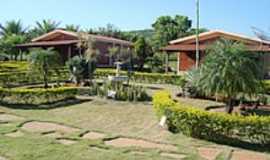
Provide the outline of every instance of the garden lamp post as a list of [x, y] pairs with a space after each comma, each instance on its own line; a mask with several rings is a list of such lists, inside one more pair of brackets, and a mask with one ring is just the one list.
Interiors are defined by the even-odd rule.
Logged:
[[199, 27], [200, 23], [199, 18], [199, 10], [200, 12], [199, 7], [199, 0], [196, 0], [196, 16], [197, 20], [196, 29], [196, 69], [200, 68], [199, 67], [200, 54], [199, 47]]

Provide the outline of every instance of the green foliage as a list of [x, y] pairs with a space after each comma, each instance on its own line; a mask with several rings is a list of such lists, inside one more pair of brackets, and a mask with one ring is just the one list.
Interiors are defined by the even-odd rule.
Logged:
[[26, 36], [22, 35], [11, 34], [7, 35], [0, 41], [1, 48], [0, 49], [1, 52], [6, 54], [9, 55], [10, 55], [11, 59], [17, 60], [17, 58], [20, 53], [19, 49], [17, 48], [16, 47], [17, 44], [21, 44], [25, 42], [26, 42]]
[[52, 49], [54, 48], [50, 48], [46, 50], [37, 48], [32, 50], [29, 57], [30, 66], [30, 70], [37, 74], [39, 73], [40, 74], [43, 76], [44, 83], [44, 87], [47, 88], [48, 88], [48, 77], [50, 72], [48, 71], [51, 69], [53, 69], [57, 72], [55, 73], [59, 73], [57, 69], [58, 69], [59, 65], [59, 56], [57, 52]]
[[120, 101], [146, 101], [150, 100], [150, 98], [143, 87], [142, 86], [134, 85], [125, 85], [121, 83], [111, 83], [107, 82], [109, 83], [105, 83], [102, 85], [101, 86], [97, 84], [92, 85], [90, 89], [90, 95], [97, 95], [101, 97], [108, 97], [108, 93], [112, 91], [116, 93], [114, 99]]
[[138, 66], [139, 70], [142, 70], [146, 61], [147, 57], [151, 56], [153, 55], [153, 51], [149, 43], [144, 37], [139, 37], [135, 43], [134, 42], [134, 46], [135, 56], [138, 62]]
[[155, 38], [156, 44], [157, 46], [162, 47], [168, 44], [169, 41], [174, 40], [178, 38], [186, 36], [187, 32], [191, 27], [191, 20], [189, 20], [189, 18], [185, 16], [176, 15], [175, 17], [167, 16], [163, 16], [159, 17], [153, 25], [152, 25], [155, 31], [154, 40]]
[[[153, 73], [135, 72], [131, 75], [131, 81], [134, 81], [140, 83], [144, 83], [163, 84], [174, 84], [179, 85], [183, 83], [184, 81], [184, 80], [181, 76], [173, 74], [169, 74]], [[116, 71], [111, 69], [97, 69], [96, 73], [95, 74], [97, 78], [106, 78], [110, 75], [115, 75], [116, 73]], [[119, 74], [123, 75], [127, 75], [127, 71], [123, 71]]]
[[168, 122], [167, 122], [170, 129], [175, 132], [180, 132], [184, 134], [192, 137], [205, 139], [223, 143], [236, 144], [234, 143], [244, 142], [265, 145], [270, 145], [270, 117], [251, 116], [229, 115], [230, 114], [209, 112], [189, 106], [183, 105], [181, 102], [177, 103], [172, 100], [167, 92], [159, 92], [153, 97], [153, 101], [154, 107], [159, 117], [165, 113], [166, 117], [167, 115]]
[[68, 99], [73, 99], [77, 93], [77, 89], [75, 88], [66, 88], [64, 87], [62, 88], [42, 89], [38, 88], [34, 89], [26, 89], [20, 88], [6, 89], [0, 88], [0, 101], [1, 103], [10, 104], [23, 104], [34, 105], [47, 104], [56, 102]]
[[35, 28], [29, 31], [29, 35], [31, 38], [35, 38], [42, 35], [50, 32], [58, 28], [60, 24], [60, 22], [58, 22], [51, 20], [45, 20], [45, 19], [40, 22], [37, 21], [36, 24]]
[[4, 26], [0, 24], [0, 35], [4, 37], [4, 38], [8, 36], [15, 35], [24, 35], [27, 30], [27, 29], [23, 27], [23, 25], [20, 20], [17, 21], [13, 20], [11, 21], [7, 21], [5, 25]]
[[69, 24], [71, 25], [66, 25], [65, 28], [65, 30], [74, 32], [78, 32], [80, 30], [80, 26], [79, 25]]
[[200, 69], [199, 73], [200, 73], [198, 82], [197, 86], [208, 95], [212, 96], [215, 95], [220, 95], [226, 97], [228, 101], [228, 107], [227, 111], [232, 113], [232, 99], [238, 95], [247, 95], [252, 96], [257, 94], [262, 91], [262, 82], [261, 84], [262, 75], [259, 63], [256, 59], [256, 54], [251, 54], [247, 52], [244, 45], [238, 42], [228, 41], [230, 40], [221, 39], [212, 46], [207, 50], [207, 55]]

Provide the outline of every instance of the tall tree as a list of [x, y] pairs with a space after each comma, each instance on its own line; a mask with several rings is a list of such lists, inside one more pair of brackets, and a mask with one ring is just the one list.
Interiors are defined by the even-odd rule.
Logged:
[[65, 28], [67, 31], [78, 32], [80, 30], [80, 26], [79, 25], [69, 24], [71, 25], [66, 25]]
[[5, 25], [1, 25], [0, 23], [0, 35], [4, 37], [4, 38], [11, 35], [24, 35], [27, 30], [28, 29], [24, 27], [20, 20], [16, 21], [17, 20], [10, 20], [12, 21], [7, 21]]
[[55, 69], [57, 74], [58, 73], [57, 69], [59, 64], [59, 56], [57, 52], [52, 49], [54, 48], [45, 49], [47, 50], [36, 48], [38, 49], [33, 49], [30, 54], [29, 60], [31, 65], [30, 66], [30, 70], [32, 71], [36, 71], [42, 74], [44, 83], [44, 88], [48, 88], [49, 86], [49, 77], [50, 73], [49, 71], [53, 69], [54, 71]]
[[139, 70], [142, 70], [147, 59], [147, 57], [152, 56], [153, 54], [152, 48], [149, 44], [144, 37], [139, 37], [135, 43], [134, 46], [135, 55], [138, 61], [138, 66]]
[[58, 22], [51, 20], [43, 20], [40, 22], [36, 22], [36, 27], [30, 31], [29, 32], [31, 38], [34, 38], [38, 36], [42, 35], [46, 33], [48, 33], [58, 28], [61, 23], [59, 22]]
[[11, 34], [13, 35], [8, 35], [4, 37], [1, 41], [1, 51], [6, 54], [10, 56], [10, 59], [17, 60], [18, 57], [20, 53], [20, 50], [17, 48], [16, 47], [17, 44], [21, 44], [25, 42], [26, 42], [27, 37], [23, 35], [19, 35]]
[[208, 95], [221, 95], [227, 99], [227, 106], [226, 111], [230, 114], [233, 110], [233, 104], [234, 98], [240, 95], [246, 95], [250, 96], [258, 94], [262, 88], [261, 78], [262, 80], [262, 74], [260, 66], [256, 60], [256, 54], [251, 54], [247, 52], [244, 45], [240, 43], [222, 39], [216, 43], [207, 50], [207, 54], [208, 54], [200, 68], [200, 74], [198, 82], [198, 86], [200, 90], [205, 92]]
[[154, 38], [158, 47], [162, 47], [168, 44], [169, 41], [182, 37], [187, 35], [187, 33], [191, 27], [191, 25], [192, 21], [187, 17], [186, 16], [176, 15], [175, 17], [167, 16], [162, 16], [158, 18], [154, 24], [152, 24], [152, 28], [153, 27], [155, 31]]

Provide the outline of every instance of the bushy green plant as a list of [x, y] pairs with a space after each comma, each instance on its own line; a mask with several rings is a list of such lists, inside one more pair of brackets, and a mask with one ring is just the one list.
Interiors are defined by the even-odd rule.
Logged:
[[95, 84], [90, 87], [90, 91], [89, 94], [92, 95], [97, 95], [101, 97], [108, 97], [108, 93], [112, 91], [115, 92], [115, 97], [112, 97], [116, 100], [123, 101], [146, 101], [150, 99], [150, 98], [143, 87], [142, 86], [134, 85], [125, 85], [121, 83], [114, 83], [108, 82], [101, 85]]
[[56, 73], [60, 73], [58, 72], [59, 62], [59, 57], [58, 53], [51, 48], [45, 50], [37, 48], [32, 50], [31, 51], [29, 58], [30, 66], [30, 71], [32, 71], [35, 73], [33, 74], [38, 74], [42, 75], [43, 80], [44, 84], [44, 88], [48, 88], [49, 79], [47, 78], [51, 75], [50, 74], [49, 70], [53, 69]]
[[200, 73], [199, 78], [197, 85], [205, 94], [209, 96], [213, 96], [220, 95], [226, 98], [227, 105], [226, 110], [228, 113], [232, 113], [234, 104], [234, 97], [240, 94], [245, 95], [254, 96], [262, 91], [262, 75], [260, 63], [255, 59], [259, 58], [257, 54], [250, 54], [246, 49], [244, 44], [224, 39], [221, 39], [213, 45], [207, 49], [207, 55], [204, 60], [199, 72]]
[[270, 145], [270, 117], [262, 117], [254, 115], [250, 116], [232, 115], [224, 113], [220, 113], [210, 112], [196, 108], [191, 106], [183, 105], [181, 102], [177, 103], [172, 100], [167, 92], [158, 92], [153, 98], [153, 104], [156, 112], [158, 116], [165, 115], [167, 116], [167, 122], [170, 129], [175, 132], [180, 132], [186, 135], [194, 137], [199, 138], [210, 140], [223, 143], [232, 143], [245, 142], [263, 145]]
[[77, 88], [72, 88], [60, 87], [62, 88], [58, 88], [42, 89], [41, 88], [29, 89], [18, 88], [8, 89], [0, 88], [0, 101], [1, 103], [10, 104], [21, 104], [36, 105], [52, 103], [68, 99], [74, 99], [77, 92]]

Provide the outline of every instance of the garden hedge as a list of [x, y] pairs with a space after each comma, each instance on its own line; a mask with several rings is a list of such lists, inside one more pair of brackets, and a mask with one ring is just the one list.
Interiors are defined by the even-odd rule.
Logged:
[[24, 104], [33, 105], [48, 104], [69, 99], [73, 99], [77, 93], [77, 89], [75, 88], [62, 87], [60, 88], [43, 89], [41, 88], [28, 89], [18, 88], [8, 89], [4, 88], [0, 88], [0, 102], [6, 104]]
[[[131, 76], [131, 81], [132, 81], [140, 83], [144, 83], [163, 84], [173, 84], [177, 85], [182, 84], [184, 80], [181, 76], [173, 74], [155, 73], [133, 72]], [[116, 73], [115, 69], [97, 69], [95, 73], [96, 77], [99, 78], [104, 78], [109, 76], [110, 75], [115, 75]], [[128, 71], [121, 71], [121, 73], [119, 74], [125, 75], [129, 74], [126, 72]]]
[[210, 112], [197, 108], [191, 106], [187, 106], [173, 101], [169, 93], [165, 92], [157, 92], [153, 98], [154, 108], [158, 116], [166, 115], [168, 120], [167, 123], [170, 130], [176, 132], [180, 132], [186, 135], [191, 136], [196, 138], [200, 138], [217, 142], [225, 143], [238, 144], [243, 142], [248, 143], [263, 145], [270, 145], [270, 117], [259, 116], [253, 115], [255, 116], [230, 115], [225, 113], [220, 113]]

